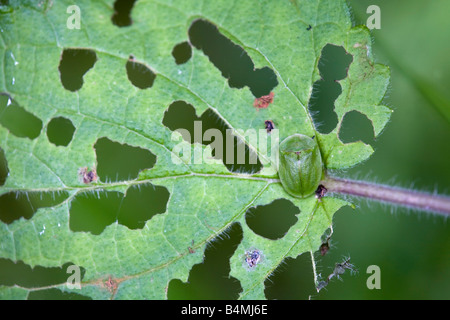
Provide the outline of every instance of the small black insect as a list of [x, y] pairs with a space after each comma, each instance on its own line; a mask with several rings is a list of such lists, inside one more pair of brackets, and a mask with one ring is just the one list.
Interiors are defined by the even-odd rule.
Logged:
[[330, 249], [328, 239], [327, 242], [321, 244], [320, 248], [320, 252], [322, 256], [326, 255], [326, 254], [329, 250]]
[[312, 29], [312, 27], [313, 26], [309, 25], [306, 30], [308, 30], [308, 31]]
[[265, 128], [267, 131], [267, 133], [270, 133], [274, 128], [274, 124], [272, 120], [266, 120], [265, 123]]
[[320, 184], [315, 192], [315, 197], [320, 201], [321, 198], [324, 197], [328, 190], [327, 189], [326, 187], [321, 184]]

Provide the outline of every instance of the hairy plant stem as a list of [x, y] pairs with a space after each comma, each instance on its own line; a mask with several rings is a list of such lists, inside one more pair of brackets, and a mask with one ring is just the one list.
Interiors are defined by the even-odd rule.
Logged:
[[420, 210], [439, 213], [450, 217], [450, 197], [432, 194], [405, 189], [365, 182], [326, 176], [324, 180], [321, 182], [326, 188], [328, 193], [330, 192], [365, 198], [372, 200], [384, 202]]

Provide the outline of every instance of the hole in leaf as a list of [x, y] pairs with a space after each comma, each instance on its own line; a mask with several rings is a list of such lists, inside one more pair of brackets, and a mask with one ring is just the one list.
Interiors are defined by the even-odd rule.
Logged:
[[309, 295], [316, 292], [313, 281], [310, 280], [314, 278], [311, 261], [309, 253], [304, 253], [295, 259], [291, 258], [285, 259], [283, 264], [279, 265], [270, 277], [265, 280], [265, 296], [270, 300], [274, 299], [281, 300], [304, 300], [309, 299]]
[[60, 63], [59, 68], [61, 80], [63, 87], [68, 90], [74, 92], [78, 90], [82, 87], [83, 83], [83, 77], [87, 71], [93, 67], [97, 59], [96, 53], [92, 50], [86, 49], [78, 49], [71, 48], [69, 49], [64, 49], [62, 54]]
[[[37, 265], [31, 269], [31, 266], [21, 261], [14, 262], [8, 259], [0, 258], [0, 285], [11, 286], [17, 285], [22, 287], [29, 288], [43, 287], [63, 283], [65, 283], [70, 275], [67, 271], [67, 268], [74, 264], [69, 262], [64, 264], [60, 267], [45, 267]], [[83, 279], [86, 270], [80, 266], [80, 279]]]
[[105, 137], [98, 139], [94, 146], [96, 153], [98, 165], [97, 166], [97, 173], [101, 181], [122, 181], [136, 179], [141, 170], [152, 168], [156, 162], [156, 156], [148, 150], [112, 141]]
[[[222, 160], [229, 171], [234, 172], [256, 173], [262, 169], [262, 165], [256, 154], [245, 144], [243, 144], [239, 138], [227, 132], [228, 127], [217, 115], [213, 110], [207, 109], [199, 118], [195, 112], [195, 108], [191, 105], [183, 101], [174, 101], [165, 113], [162, 123], [172, 131], [179, 129], [185, 129], [189, 132], [189, 136], [182, 136], [188, 143], [201, 143], [205, 145], [211, 145], [213, 158]], [[220, 144], [215, 134], [222, 136], [222, 143]], [[227, 151], [233, 152], [228, 158]], [[211, 133], [212, 137], [207, 137]], [[217, 131], [210, 130], [215, 128]]]
[[358, 141], [362, 141], [367, 144], [373, 143], [374, 139], [374, 135], [372, 123], [367, 117], [367, 116], [357, 111], [350, 111], [345, 114], [340, 127], [339, 132], [339, 139], [344, 143], [348, 143]]
[[97, 195], [84, 193], [77, 196], [72, 202], [70, 210], [70, 227], [72, 231], [83, 231], [90, 232], [96, 235], [101, 234], [107, 226], [117, 221], [119, 223], [131, 229], [142, 229], [147, 221], [157, 214], [165, 212], [169, 196], [168, 190], [165, 187], [148, 184], [131, 187], [127, 190], [126, 197], [122, 193], [111, 191], [107, 191], [99, 192]]
[[129, 60], [127, 61], [126, 68], [128, 78], [132, 84], [138, 88], [143, 89], [149, 88], [152, 86], [156, 76], [150, 69], [143, 64], [135, 61], [133, 57], [134, 56], [130, 56]]
[[87, 194], [85, 193], [77, 195], [73, 201], [72, 199], [70, 210], [70, 230], [75, 231], [90, 232], [95, 235], [101, 234], [106, 227], [118, 220], [120, 206], [123, 199], [123, 194], [115, 191], [101, 191], [96, 196], [93, 194]]
[[1, 147], [0, 149], [0, 186], [4, 185], [9, 174], [9, 171], [7, 162], [4, 151]]
[[0, 124], [6, 128], [14, 135], [18, 137], [26, 137], [33, 140], [39, 136], [42, 129], [43, 124], [41, 120], [37, 117], [20, 106], [12, 99], [6, 95], [0, 95]]
[[130, 14], [136, 0], [116, 0], [114, 4], [114, 13], [111, 18], [113, 24], [119, 27], [123, 27], [132, 25], [132, 20], [130, 16]]
[[193, 22], [188, 31], [191, 43], [198, 49], [202, 50], [209, 58], [216, 68], [220, 70], [224, 78], [228, 79], [229, 86], [233, 88], [242, 88], [247, 85], [255, 97], [259, 98], [264, 95], [268, 95], [278, 83], [277, 78], [273, 70], [268, 67], [264, 67], [260, 69], [256, 69], [251, 59], [245, 50], [220, 33], [217, 27], [210, 22], [200, 19]]
[[205, 251], [205, 257], [203, 263], [197, 264], [191, 269], [187, 283], [184, 283], [178, 279], [174, 279], [169, 282], [168, 291], [168, 298], [174, 300], [188, 299], [191, 300], [226, 300], [237, 299], [239, 294], [243, 290], [238, 280], [229, 276], [230, 268], [229, 260], [235, 251], [242, 239], [242, 229], [238, 223], [234, 223], [233, 225], [213, 240], [213, 245], [209, 245]]
[[166, 210], [167, 203], [170, 195], [167, 189], [161, 186], [155, 186], [151, 184], [147, 184], [145, 185], [140, 185], [129, 188], [123, 201], [119, 214], [118, 222], [121, 224], [126, 226], [131, 229], [142, 229], [147, 221], [152, 218], [155, 214], [164, 213]]
[[348, 69], [353, 59], [352, 55], [346, 52], [342, 46], [338, 46], [330, 44], [326, 44], [322, 50], [321, 55], [318, 66], [321, 77], [326, 80], [333, 81], [341, 80], [347, 77]]
[[[199, 121], [201, 118], [196, 115], [196, 112], [194, 107], [184, 101], [174, 101], [165, 112], [162, 122], [166, 127], [173, 131], [181, 128], [189, 131], [191, 137], [183, 137], [187, 142], [193, 143], [194, 131], [194, 121]], [[195, 142], [201, 142], [200, 140]], [[203, 131], [202, 134], [203, 137]]]
[[68, 194], [65, 192], [34, 192], [20, 193], [10, 192], [0, 196], [0, 220], [3, 222], [8, 224], [21, 218], [30, 219], [39, 208], [56, 206], [68, 198]]
[[347, 75], [348, 68], [353, 59], [352, 55], [348, 54], [343, 47], [327, 44], [322, 50], [318, 66], [321, 77], [322, 78], [314, 83], [312, 92], [308, 107], [310, 112], [314, 117], [314, 122], [317, 130], [322, 133], [329, 133], [336, 127], [338, 120], [336, 113], [334, 111], [334, 103], [342, 91], [340, 84], [336, 81], [344, 79]]
[[71, 142], [73, 135], [75, 131], [75, 127], [69, 119], [62, 117], [59, 117], [51, 119], [47, 126], [47, 134], [49, 141], [57, 146], [67, 146]]
[[342, 91], [340, 85], [333, 81], [318, 80], [313, 84], [313, 88], [309, 104], [309, 110], [313, 117], [315, 126], [318, 131], [322, 133], [330, 133], [335, 128], [338, 123], [338, 119], [337, 115], [334, 111], [334, 102]]
[[291, 201], [284, 199], [278, 199], [269, 204], [250, 208], [246, 211], [246, 221], [248, 226], [257, 234], [269, 239], [273, 239], [274, 240], [282, 238], [290, 228], [291, 226], [295, 224], [298, 220], [296, 216], [300, 211]]
[[189, 43], [187, 41], [177, 44], [173, 49], [172, 54], [175, 59], [176, 64], [180, 65], [185, 63], [191, 58], [192, 54], [192, 49]]

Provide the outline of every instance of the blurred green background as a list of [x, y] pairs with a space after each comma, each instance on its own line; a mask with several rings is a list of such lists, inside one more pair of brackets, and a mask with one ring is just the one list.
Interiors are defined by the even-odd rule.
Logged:
[[[362, 140], [371, 144], [376, 151], [368, 161], [350, 170], [335, 173], [342, 176], [434, 192], [450, 194], [450, 120], [448, 116], [450, 112], [450, 63], [450, 21], [447, 17], [450, 7], [450, 1], [427, 2], [422, 0], [375, 1], [349, 0], [355, 24], [364, 24], [369, 16], [366, 12], [368, 5], [378, 5], [381, 10], [381, 29], [372, 31], [374, 39], [373, 51], [376, 61], [390, 66], [392, 73], [390, 87], [383, 103], [394, 109], [391, 120], [379, 138], [374, 139], [370, 122], [362, 116], [352, 113], [345, 121], [343, 132], [347, 141]], [[325, 278], [346, 255], [360, 272], [353, 275], [343, 274], [343, 282], [334, 280], [318, 294], [315, 290], [309, 253], [294, 259], [288, 259], [266, 283], [266, 296], [272, 299], [450, 299], [450, 227], [444, 218], [386, 205], [356, 200], [357, 209], [343, 208], [334, 216], [334, 233], [331, 239], [331, 249], [325, 257], [316, 254], [317, 270]], [[169, 299], [235, 299], [241, 287], [237, 281], [229, 278], [229, 259], [242, 238], [240, 226], [235, 223], [221, 239], [210, 244], [205, 253], [205, 261], [192, 269], [188, 283], [172, 280], [169, 287]], [[25, 265], [0, 258], [0, 284], [18, 283], [25, 286], [44, 285], [60, 282], [66, 276], [64, 268], [37, 268], [33, 271]], [[248, 217], [254, 228], [269, 235], [272, 230], [284, 230], [283, 226], [294, 223], [296, 211], [283, 201], [270, 211], [255, 217]], [[366, 285], [367, 269], [371, 265], [378, 265], [381, 270], [381, 290], [369, 290]], [[29, 298], [83, 298], [76, 295], [63, 295], [56, 290], [32, 294]], [[332, 101], [336, 96], [336, 91], [330, 90], [320, 101]], [[210, 121], [209, 126], [222, 126], [205, 115], [201, 120]], [[320, 114], [318, 119], [327, 125], [327, 114]], [[0, 213], [9, 210], [5, 203]], [[3, 106], [8, 101], [4, 97]], [[0, 171], [5, 169], [0, 163]]]

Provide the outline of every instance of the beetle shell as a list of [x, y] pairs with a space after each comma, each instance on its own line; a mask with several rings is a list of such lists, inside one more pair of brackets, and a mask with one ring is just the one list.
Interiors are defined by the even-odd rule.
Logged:
[[319, 148], [316, 140], [301, 134], [295, 134], [288, 137], [281, 142], [279, 149], [279, 166], [278, 171], [281, 182], [285, 190], [294, 197], [304, 198], [314, 194], [323, 176], [323, 164]]

